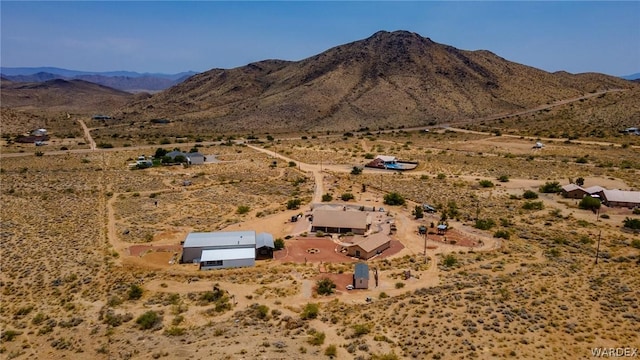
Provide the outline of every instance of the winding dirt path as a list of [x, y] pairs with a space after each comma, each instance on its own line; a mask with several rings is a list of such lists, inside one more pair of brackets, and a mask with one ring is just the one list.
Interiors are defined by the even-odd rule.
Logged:
[[85, 139], [86, 139], [90, 147], [90, 150], [96, 150], [97, 148], [96, 144], [92, 137], [89, 129], [86, 125], [84, 121], [82, 119], [78, 119], [78, 122], [81, 126], [83, 130]]

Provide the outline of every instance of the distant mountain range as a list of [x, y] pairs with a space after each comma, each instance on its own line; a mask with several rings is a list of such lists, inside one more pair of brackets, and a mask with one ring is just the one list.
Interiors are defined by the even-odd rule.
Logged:
[[0, 67], [0, 73], [3, 79], [9, 80], [15, 82], [43, 82], [56, 79], [71, 80], [82, 80], [90, 82], [120, 90], [131, 92], [155, 92], [163, 90], [180, 83], [198, 73], [190, 71], [174, 74], [152, 73], [140, 73], [128, 71], [94, 72], [79, 71], [52, 67]]
[[623, 79], [630, 80], [640, 80], [640, 73], [637, 73], [629, 75], [625, 76], [622, 76]]

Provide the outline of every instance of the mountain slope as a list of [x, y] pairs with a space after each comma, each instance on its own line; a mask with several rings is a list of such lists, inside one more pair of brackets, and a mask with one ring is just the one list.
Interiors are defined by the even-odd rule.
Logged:
[[462, 118], [473, 118], [514, 111], [607, 88], [623, 88], [635, 85], [615, 77], [597, 74], [550, 73], [508, 61], [488, 51], [463, 51], [405, 31], [387, 32], [381, 31], [366, 39], [335, 47], [315, 56], [296, 62], [268, 60], [229, 70], [216, 69], [197, 75], [178, 85], [144, 100], [130, 104], [120, 115], [123, 119], [176, 118], [191, 122], [197, 127], [219, 131], [285, 131], [293, 128], [301, 130], [347, 130], [362, 127], [370, 128], [425, 125], [430, 122], [446, 122]]
[[110, 112], [135, 99], [133, 94], [80, 80], [68, 80], [55, 79], [49, 81], [34, 83], [7, 82], [2, 81], [0, 99], [3, 107], [26, 110], [33, 109], [45, 109], [54, 111], [81, 112]]

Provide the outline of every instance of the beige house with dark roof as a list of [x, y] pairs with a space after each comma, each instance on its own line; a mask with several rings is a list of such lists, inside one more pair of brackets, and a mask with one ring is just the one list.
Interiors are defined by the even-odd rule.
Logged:
[[357, 210], [353, 210], [345, 208], [339, 209], [326, 208], [322, 207], [314, 210], [312, 214], [312, 225], [311, 232], [321, 231], [327, 233], [351, 233], [359, 235], [364, 235], [370, 230], [371, 224], [371, 216], [366, 212]]

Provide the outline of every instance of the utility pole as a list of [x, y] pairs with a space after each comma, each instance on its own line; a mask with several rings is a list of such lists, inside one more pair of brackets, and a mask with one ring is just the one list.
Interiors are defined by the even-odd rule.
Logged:
[[427, 240], [428, 228], [425, 232], [424, 237], [424, 259], [425, 265], [427, 262]]
[[597, 266], [598, 262], [599, 252], [601, 236], [601, 229], [599, 232], [597, 248], [596, 255], [595, 263]]

